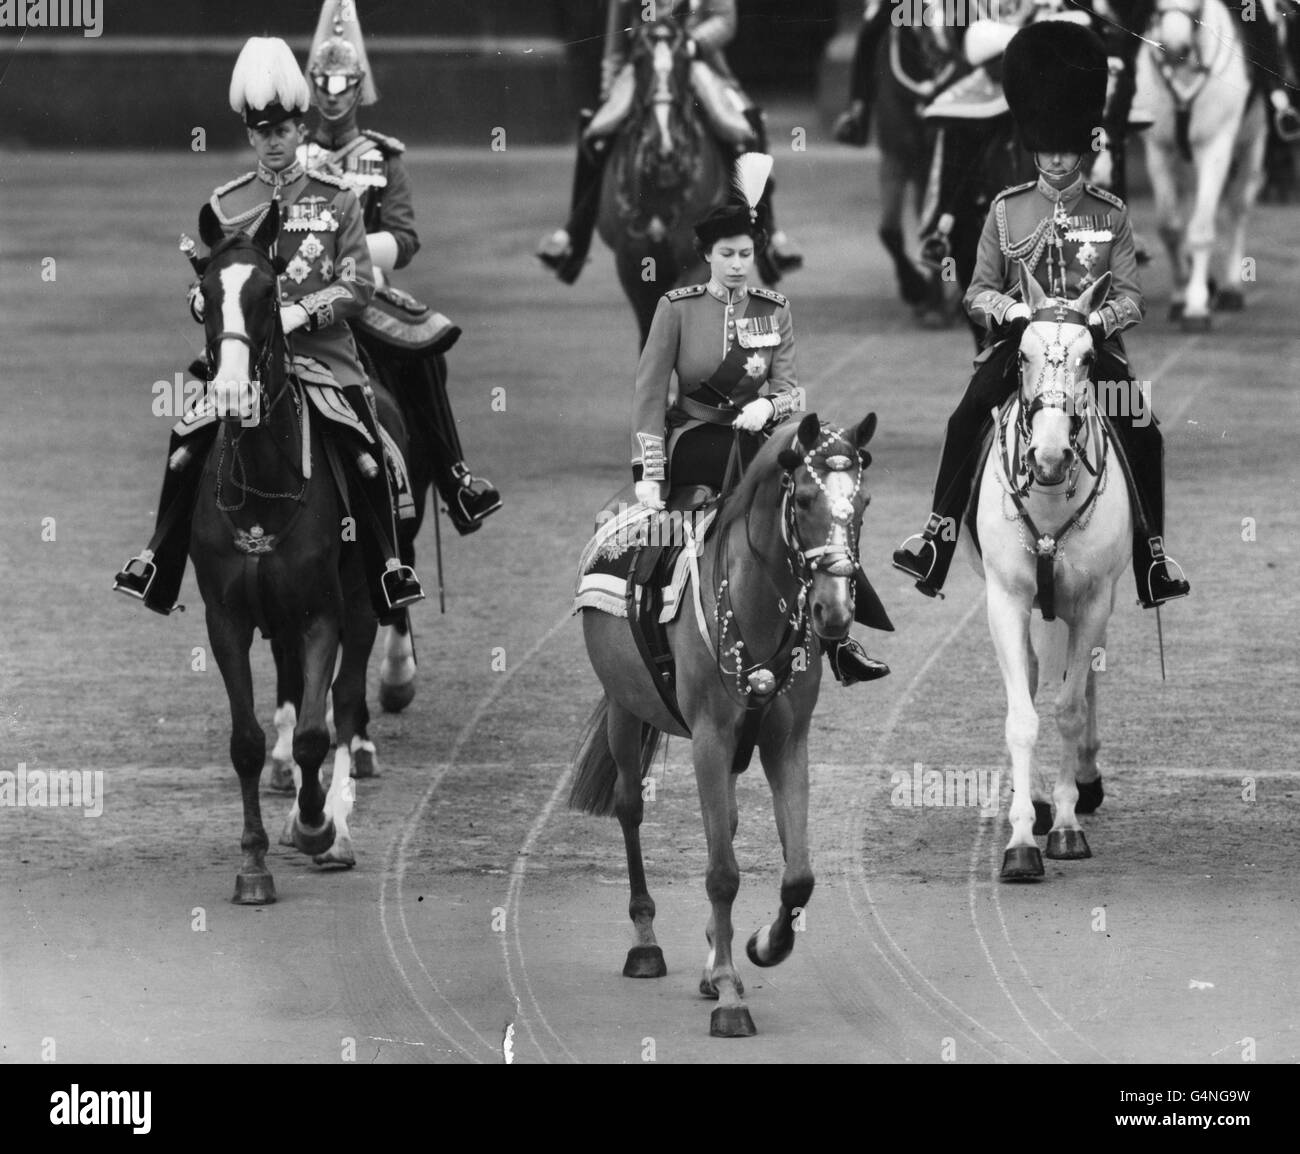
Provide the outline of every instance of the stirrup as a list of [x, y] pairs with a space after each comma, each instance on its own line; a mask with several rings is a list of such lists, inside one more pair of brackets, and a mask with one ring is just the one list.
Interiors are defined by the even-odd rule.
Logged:
[[1295, 108], [1288, 104], [1285, 108], [1274, 108], [1273, 116], [1275, 129], [1279, 138], [1285, 143], [1290, 144], [1300, 138], [1300, 115]]
[[[1139, 602], [1145, 608], [1153, 608], [1172, 600], [1189, 595], [1190, 585], [1180, 564], [1164, 552], [1163, 537], [1154, 536], [1148, 539], [1152, 560], [1148, 568], [1146, 582], [1146, 597]], [[1164, 578], [1169, 588], [1164, 596], [1155, 597], [1153, 583], [1160, 566], [1164, 566]], [[1171, 573], [1171, 567], [1177, 574]]]
[[[938, 561], [938, 547], [935, 543], [944, 519], [932, 512], [924, 530], [905, 539], [891, 558], [893, 567], [916, 579], [916, 588], [928, 597], [944, 598], [943, 593], [929, 582]], [[921, 550], [928, 544], [932, 554], [932, 559], [924, 574], [900, 561], [900, 555], [916, 561], [921, 561], [920, 554], [911, 552], [908, 548], [909, 543], [915, 540], [920, 542]]]
[[390, 611], [402, 609], [423, 599], [425, 595], [413, 568], [395, 559], [390, 559], [384, 572], [381, 576], [381, 589]]
[[114, 590], [137, 599], [145, 600], [157, 574], [157, 568], [152, 559], [153, 555], [147, 548], [139, 555], [129, 560], [124, 568], [115, 577]]
[[[566, 229], [558, 229], [544, 238], [535, 253], [536, 257], [545, 265], [554, 271], [558, 271], [572, 253], [572, 244]], [[561, 233], [565, 234], [566, 238], [562, 243], [559, 239]]]

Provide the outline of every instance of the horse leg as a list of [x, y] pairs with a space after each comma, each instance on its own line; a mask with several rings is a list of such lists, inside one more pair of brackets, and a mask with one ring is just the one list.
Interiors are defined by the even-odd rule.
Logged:
[[324, 853], [334, 843], [335, 827], [326, 808], [326, 794], [319, 781], [320, 768], [329, 750], [330, 740], [325, 721], [326, 702], [334, 669], [339, 640], [338, 621], [327, 614], [321, 613], [311, 619], [298, 642], [301, 647], [304, 687], [298, 724], [293, 741], [294, 757], [300, 768], [301, 785], [287, 823], [292, 843], [301, 852], [311, 855]]
[[1146, 165], [1153, 192], [1158, 232], [1165, 246], [1171, 265], [1171, 293], [1170, 320], [1178, 320], [1185, 306], [1185, 283], [1186, 273], [1183, 256], [1183, 222], [1180, 215], [1176, 171], [1177, 160], [1172, 142], [1155, 142], [1149, 135], [1146, 144]]
[[230, 748], [232, 762], [239, 778], [245, 825], [241, 839], [242, 860], [233, 900], [239, 904], [268, 904], [276, 900], [273, 878], [264, 861], [269, 842], [262, 820], [258, 787], [266, 752], [266, 738], [255, 712], [249, 652], [253, 637], [252, 620], [219, 615], [209, 606], [206, 615], [210, 642], [225, 684], [230, 705], [232, 726]]
[[1041, 856], [1033, 837], [1034, 809], [1031, 797], [1032, 760], [1038, 733], [1038, 717], [1029, 688], [1027, 661], [1029, 638], [1029, 607], [1019, 598], [999, 585], [990, 572], [987, 587], [987, 607], [990, 629], [1006, 689], [1008, 708], [1005, 731], [1012, 764], [1013, 796], [1010, 811], [1012, 834], [1004, 853], [1001, 881], [1036, 879], [1044, 875]]
[[915, 266], [905, 250], [902, 227], [907, 175], [901, 158], [888, 153], [882, 153], [879, 178], [882, 202], [879, 236], [893, 263], [901, 297], [906, 304], [915, 307], [924, 306], [930, 295], [930, 282]]
[[[1095, 812], [1105, 797], [1100, 772], [1097, 765], [1097, 756], [1100, 746], [1096, 707], [1096, 672], [1090, 659], [1085, 691], [1086, 717], [1084, 731], [1078, 747], [1078, 759], [1075, 776], [1079, 794], [1075, 807], [1076, 814], [1089, 814]], [[1104, 634], [1096, 643], [1104, 648], [1105, 640]]]
[[785, 863], [780, 892], [780, 906], [775, 920], [752, 935], [747, 944], [747, 957], [760, 968], [774, 966], [785, 960], [794, 949], [796, 928], [803, 926], [803, 914], [814, 887], [807, 835], [809, 787], [806, 728], [802, 733], [786, 733], [782, 727], [790, 722], [787, 709], [781, 718], [769, 714], [759, 745], [760, 756], [772, 793], [775, 818]]
[[731, 766], [737, 740], [728, 726], [710, 725], [707, 719], [693, 727], [693, 759], [707, 841], [709, 861], [705, 886], [712, 908], [706, 935], [711, 946], [701, 986], [702, 993], [715, 992], [720, 1003], [711, 1014], [710, 1035], [717, 1037], [746, 1037], [757, 1033], [743, 997], [743, 987], [732, 959], [732, 907], [739, 888], [739, 872], [732, 844], [738, 817]]
[[1205, 331], [1210, 323], [1209, 264], [1216, 233], [1216, 216], [1231, 162], [1233, 140], [1224, 134], [1195, 150], [1196, 192], [1187, 233], [1187, 246], [1191, 260], [1182, 325], [1184, 331]]
[[415, 694], [415, 682], [416, 664], [409, 612], [405, 610], [396, 624], [383, 627], [382, 633], [383, 659], [381, 664], [379, 698], [382, 708], [389, 712], [399, 712], [409, 705]]
[[656, 907], [647, 887], [640, 837], [644, 803], [641, 774], [642, 721], [610, 697], [606, 725], [609, 748], [617, 767], [617, 779], [614, 791], [614, 806], [624, 837], [630, 888], [629, 915], [634, 927], [635, 943], [628, 952], [622, 976], [633, 978], [657, 978], [665, 975], [667, 970], [662, 951], [656, 940], [653, 927]]
[[1267, 131], [1261, 126], [1257, 127], [1259, 108], [1251, 108], [1245, 115], [1243, 126], [1246, 138], [1237, 149], [1234, 158], [1235, 169], [1225, 189], [1225, 201], [1230, 225], [1222, 272], [1222, 287], [1214, 306], [1221, 311], [1240, 311], [1245, 305], [1245, 248], [1248, 217], [1256, 201], [1263, 178], [1264, 154], [1268, 137]]
[[361, 778], [377, 776], [376, 747], [367, 734], [369, 715], [366, 700], [366, 673], [377, 630], [377, 624], [360, 565], [350, 565], [344, 577], [346, 589], [344, 629], [332, 696], [338, 736], [338, 749], [348, 754], [344, 761], [351, 777]]
[[271, 644], [277, 675], [277, 708], [274, 715], [277, 736], [271, 755], [270, 788], [279, 792], [296, 792], [292, 751], [292, 740], [297, 721], [297, 704], [301, 697], [302, 687], [301, 664], [294, 649], [284, 644], [282, 638], [276, 637]]

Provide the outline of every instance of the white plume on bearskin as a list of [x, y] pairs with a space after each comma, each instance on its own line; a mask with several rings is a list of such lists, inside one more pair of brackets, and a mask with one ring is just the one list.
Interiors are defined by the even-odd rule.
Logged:
[[242, 116], [247, 108], [262, 109], [274, 102], [289, 110], [305, 112], [309, 106], [309, 87], [287, 42], [279, 38], [253, 37], [246, 42], [235, 64], [229, 91], [230, 107]]
[[764, 192], [773, 167], [773, 157], [767, 154], [755, 152], [747, 152], [736, 159], [733, 184], [739, 195], [744, 198], [752, 213], [755, 209]]
[[[355, 0], [324, 0], [313, 39], [308, 54], [309, 72], [319, 64], [318, 58], [331, 40], [342, 40], [352, 47], [362, 77], [360, 103], [369, 106], [379, 100], [366, 50]], [[327, 50], [326, 57], [331, 56]]]

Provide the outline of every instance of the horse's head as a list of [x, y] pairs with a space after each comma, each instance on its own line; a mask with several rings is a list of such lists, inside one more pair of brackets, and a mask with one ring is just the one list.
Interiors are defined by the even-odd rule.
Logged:
[[226, 236], [212, 208], [206, 204], [200, 212], [200, 235], [211, 254], [198, 262], [204, 307], [207, 366], [219, 418], [256, 426], [267, 408], [262, 402], [268, 380], [279, 376], [272, 354], [282, 338], [279, 314], [278, 274], [282, 263], [273, 253], [280, 227], [280, 214], [273, 205], [252, 237], [242, 231]]
[[1195, 62], [1198, 52], [1197, 29], [1201, 22], [1201, 13], [1204, 0], [1157, 0], [1155, 11], [1150, 31], [1153, 39], [1160, 45], [1158, 58], [1171, 67], [1180, 68]]
[[865, 472], [872, 458], [866, 447], [875, 432], [876, 416], [873, 412], [849, 430], [821, 424], [816, 414], [805, 415], [790, 446], [779, 451], [778, 460], [783, 474], [783, 523], [787, 544], [796, 551], [810, 589], [808, 596], [812, 627], [818, 636], [834, 641], [845, 636], [854, 618], [854, 574], [858, 566], [859, 536], [863, 514], [870, 499], [864, 488]]
[[634, 74], [638, 117], [652, 114], [657, 134], [658, 152], [664, 157], [674, 152], [673, 115], [685, 95], [690, 93], [689, 79], [690, 58], [684, 29], [671, 17], [665, 16], [642, 25], [635, 36], [631, 56]]
[[1039, 485], [1055, 485], [1066, 479], [1078, 460], [1078, 435], [1091, 404], [1090, 374], [1096, 353], [1087, 319], [1104, 301], [1112, 279], [1108, 271], [1071, 302], [1047, 296], [1022, 261], [1018, 266], [1023, 300], [1031, 312], [1031, 319], [1022, 336], [1018, 356], [1020, 384], [1020, 422], [1025, 465]]

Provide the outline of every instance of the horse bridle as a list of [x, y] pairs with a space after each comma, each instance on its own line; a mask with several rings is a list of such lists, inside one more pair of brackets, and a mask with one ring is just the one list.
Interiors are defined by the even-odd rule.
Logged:
[[1218, 53], [1208, 62], [1202, 57], [1201, 40], [1197, 30], [1204, 26], [1201, 16], [1206, 0], [1157, 0], [1154, 14], [1156, 21], [1166, 15], [1177, 13], [1187, 16], [1193, 27], [1190, 56], [1177, 67], [1191, 71], [1196, 81], [1185, 94], [1174, 85], [1175, 66], [1164, 57], [1163, 45], [1153, 41], [1148, 47], [1157, 71], [1180, 110], [1189, 106], [1207, 82], [1219, 57]]

